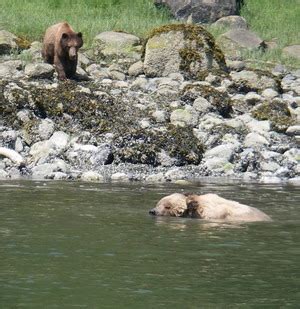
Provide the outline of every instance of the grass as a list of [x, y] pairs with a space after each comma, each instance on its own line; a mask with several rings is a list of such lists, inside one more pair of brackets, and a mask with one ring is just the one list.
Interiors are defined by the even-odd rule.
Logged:
[[[112, 30], [120, 30], [144, 37], [153, 28], [160, 25], [175, 22], [166, 10], [158, 9], [153, 5], [153, 0], [0, 0], [0, 28], [7, 30], [31, 41], [36, 40], [41, 41], [45, 30], [49, 26], [60, 21], [67, 21], [73, 26], [74, 30], [83, 32], [85, 40], [85, 47], [89, 47], [94, 36], [103, 31]], [[244, 0], [244, 5], [241, 10], [241, 15], [245, 17], [252, 31], [256, 32], [261, 38], [267, 41], [274, 41], [278, 44], [276, 48], [265, 53], [253, 52], [248, 52], [243, 56], [259, 66], [265, 62], [283, 63], [289, 66], [300, 67], [300, 61], [283, 57], [280, 50], [286, 46], [300, 43], [300, 0]], [[224, 29], [210, 29], [215, 36], [225, 31]]]
[[37, 40], [41, 41], [46, 28], [51, 25], [61, 21], [67, 21], [71, 24], [75, 31], [79, 31], [83, 32], [85, 40], [85, 47], [89, 47], [94, 37], [99, 33], [103, 31], [114, 30], [119, 30], [134, 34], [143, 37], [154, 27], [171, 22], [171, 18], [168, 12], [162, 9], [158, 10], [153, 4], [153, 0], [0, 0], [0, 28], [4, 29], [24, 38], [31, 40]]
[[[300, 67], [300, 61], [293, 58], [287, 58], [282, 55], [281, 50], [286, 46], [300, 44], [300, 0], [244, 0], [244, 5], [241, 10], [240, 14], [247, 20], [250, 30], [258, 34], [263, 40], [276, 42], [277, 47], [266, 52], [248, 51], [244, 53], [243, 57], [254, 63], [254, 66], [259, 67], [265, 63], [282, 63], [292, 67]], [[228, 30], [226, 29], [209, 27], [215, 36], [218, 36]]]

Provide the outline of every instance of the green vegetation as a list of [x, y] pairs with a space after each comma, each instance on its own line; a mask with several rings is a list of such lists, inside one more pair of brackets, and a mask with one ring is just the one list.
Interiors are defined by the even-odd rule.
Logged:
[[[256, 33], [264, 40], [268, 42], [275, 42], [276, 47], [265, 52], [253, 52], [253, 51], [244, 53], [244, 58], [248, 59], [252, 62], [254, 67], [262, 68], [265, 62], [277, 63], [279, 62], [289, 66], [298, 67], [300, 66], [300, 62], [292, 58], [287, 58], [282, 55], [281, 50], [286, 46], [297, 44], [300, 44], [300, 0], [290, 0], [286, 1], [282, 0], [244, 0], [244, 5], [242, 6], [240, 14], [247, 20], [250, 30]], [[210, 30], [216, 37], [228, 30], [218, 28], [212, 29], [210, 26]]]
[[289, 45], [300, 44], [300, 0], [290, 0], [286, 1], [282, 0], [245, 0], [245, 4], [241, 11], [241, 15], [245, 17], [249, 24], [251, 30], [257, 33], [266, 41], [274, 41], [278, 47], [263, 54], [251, 53], [246, 56], [254, 61], [259, 57], [261, 61], [281, 62], [293, 66], [300, 66], [300, 61], [296, 62], [296, 59], [287, 59], [282, 56], [281, 53], [282, 48]]
[[[0, 28], [10, 31], [23, 38], [30, 40], [41, 40], [44, 32], [47, 27], [57, 22], [67, 20], [76, 30], [84, 32], [86, 47], [90, 46], [94, 36], [102, 31], [113, 30], [122, 30], [143, 37], [153, 28], [161, 25], [175, 22], [165, 10], [156, 8], [151, 0], [42, 0], [0, 0]], [[275, 42], [277, 47], [264, 53], [260, 52], [247, 52], [244, 56], [259, 67], [265, 62], [281, 62], [295, 67], [300, 65], [300, 61], [282, 56], [281, 50], [286, 46], [300, 43], [300, 0], [244, 0], [244, 5], [241, 9], [241, 15], [245, 17], [252, 30], [265, 40]], [[216, 35], [223, 33], [225, 29], [209, 29]]]
[[41, 0], [0, 0], [0, 27], [17, 35], [32, 40], [42, 40], [43, 35], [47, 27], [61, 21], [68, 21], [73, 27], [75, 31], [80, 31], [84, 33], [86, 47], [90, 46], [94, 36], [103, 31], [114, 30], [120, 30], [135, 34], [142, 37], [154, 27], [168, 23], [172, 20], [165, 10], [158, 10], [153, 4], [153, 0]]

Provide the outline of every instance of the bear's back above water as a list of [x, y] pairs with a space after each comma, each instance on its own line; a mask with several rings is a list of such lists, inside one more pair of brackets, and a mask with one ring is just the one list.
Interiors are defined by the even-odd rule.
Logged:
[[78, 54], [78, 50], [83, 44], [82, 33], [80, 32], [76, 33], [72, 28], [67, 22], [63, 22], [50, 26], [45, 32], [43, 44], [42, 55], [45, 61], [49, 63], [54, 65], [58, 74], [58, 78], [62, 80], [67, 78], [71, 78], [75, 76], [77, 64]]

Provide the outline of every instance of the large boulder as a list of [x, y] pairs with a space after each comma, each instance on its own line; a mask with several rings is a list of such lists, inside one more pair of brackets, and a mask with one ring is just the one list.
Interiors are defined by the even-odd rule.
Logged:
[[0, 55], [9, 53], [11, 50], [19, 48], [16, 42], [17, 41], [17, 37], [13, 34], [7, 31], [3, 30], [1, 30], [0, 33]]
[[30, 47], [30, 42], [25, 39], [19, 38], [15, 35], [12, 33], [5, 30], [1, 30], [0, 33], [0, 55], [4, 54], [8, 54], [13, 50], [19, 50], [26, 49]]
[[154, 0], [155, 4], [160, 6], [161, 5], [165, 6], [170, 9], [173, 16], [181, 20], [185, 20], [190, 17], [194, 23], [211, 23], [224, 16], [233, 15], [237, 13], [238, 9], [237, 3], [241, 1], [233, 0]]
[[121, 32], [107, 31], [99, 34], [94, 38], [93, 45], [93, 50], [94, 56], [109, 59], [129, 58], [135, 60], [134, 62], [140, 60], [140, 39], [137, 37], [131, 34]]
[[216, 41], [217, 43], [224, 52], [227, 57], [235, 59], [241, 56], [243, 51], [248, 50], [262, 50], [266, 49], [267, 45], [259, 36], [252, 32], [246, 29], [233, 29], [219, 36]]
[[144, 53], [144, 71], [146, 75], [152, 77], [167, 76], [172, 73], [180, 73], [187, 78], [198, 79], [203, 80], [207, 75], [210, 70], [226, 71], [226, 65], [224, 56], [222, 52], [215, 43], [213, 36], [202, 27], [198, 25], [180, 24], [172, 24], [155, 28], [150, 34], [146, 42]]

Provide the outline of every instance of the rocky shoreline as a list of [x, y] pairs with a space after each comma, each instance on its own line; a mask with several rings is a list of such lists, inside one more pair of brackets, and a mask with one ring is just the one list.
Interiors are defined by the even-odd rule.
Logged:
[[[140, 39], [128, 34], [111, 32], [100, 34], [96, 40], [93, 49], [84, 51], [79, 55], [78, 80], [58, 81], [52, 66], [42, 62], [40, 55], [40, 45], [37, 41], [18, 55], [1, 51], [0, 67], [0, 179], [77, 179], [85, 181], [144, 181], [153, 183], [171, 181], [196, 181], [203, 177], [224, 177], [228, 179], [254, 180], [268, 183], [286, 181], [296, 184], [300, 184], [300, 153], [299, 148], [300, 124], [300, 70], [289, 70], [280, 65], [273, 68], [271, 72], [249, 69], [243, 61], [227, 59], [226, 70], [218, 50], [211, 49], [211, 54], [207, 53], [208, 48], [214, 47], [210, 36], [203, 39], [207, 43], [205, 56], [217, 61], [210, 68], [202, 55], [187, 53], [182, 46], [179, 53], [192, 58], [191, 63], [187, 63], [187, 58], [176, 67], [176, 55], [170, 55], [168, 66], [162, 68], [160, 56], [156, 49], [153, 55], [149, 49], [150, 43], [157, 48], [157, 42], [175, 31], [168, 29], [154, 33], [142, 50]], [[192, 40], [184, 32], [181, 38]], [[196, 61], [201, 61], [197, 68]]]

